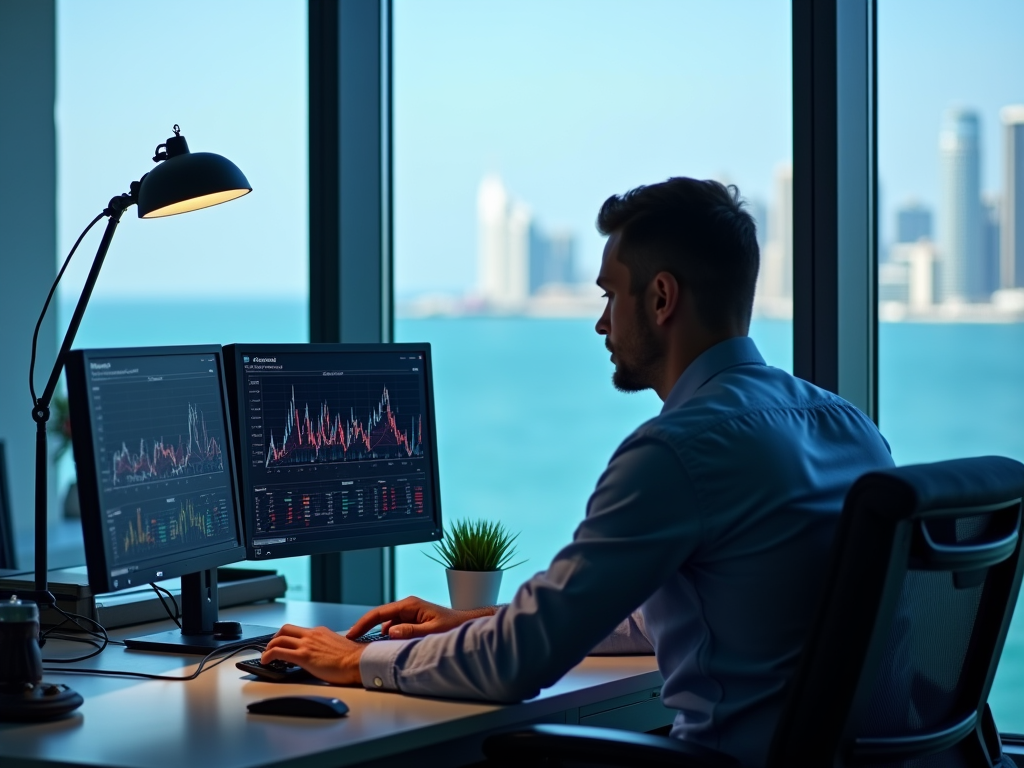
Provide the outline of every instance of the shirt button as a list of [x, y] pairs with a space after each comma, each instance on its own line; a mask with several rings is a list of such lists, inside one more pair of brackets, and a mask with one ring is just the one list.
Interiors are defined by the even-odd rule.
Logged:
[[383, 682], [381, 678], [379, 677], [375, 677], [373, 681], [375, 687], [379, 688], [383, 687]]

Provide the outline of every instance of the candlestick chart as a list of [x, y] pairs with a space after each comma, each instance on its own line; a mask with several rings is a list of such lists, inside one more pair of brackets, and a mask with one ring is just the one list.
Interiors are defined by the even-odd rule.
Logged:
[[126, 506], [108, 514], [108, 524], [115, 564], [144, 557], [192, 548], [197, 544], [214, 543], [232, 536], [227, 500], [219, 494], [199, 494], [193, 497], [175, 498]]
[[268, 417], [269, 440], [265, 456], [265, 466], [269, 468], [378, 459], [398, 459], [422, 456], [423, 430], [422, 407], [418, 389], [413, 387], [397, 392], [385, 384], [347, 383], [333, 383], [326, 392], [323, 386], [317, 386], [313, 392], [299, 392], [313, 397], [298, 397], [295, 384], [286, 391], [287, 399], [274, 395], [269, 386], [264, 389], [265, 404], [263, 412]]

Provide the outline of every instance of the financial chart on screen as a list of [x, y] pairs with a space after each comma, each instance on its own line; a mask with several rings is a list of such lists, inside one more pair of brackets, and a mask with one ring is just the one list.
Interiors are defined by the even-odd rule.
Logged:
[[92, 449], [104, 540], [112, 587], [119, 588], [135, 583], [155, 564], [172, 562], [204, 550], [237, 545], [226, 418], [219, 362], [215, 354], [161, 354], [132, 356], [93, 356], [84, 362]]
[[439, 526], [432, 412], [429, 387], [429, 348], [396, 349], [397, 345], [360, 346], [331, 345], [239, 346], [227, 348], [232, 360], [244, 515], [251, 559], [264, 559], [433, 538]]

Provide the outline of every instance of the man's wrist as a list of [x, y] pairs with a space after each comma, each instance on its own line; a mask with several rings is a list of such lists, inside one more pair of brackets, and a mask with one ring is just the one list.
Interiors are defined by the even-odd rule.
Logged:
[[485, 606], [480, 608], [470, 609], [464, 609], [462, 612], [467, 616], [467, 620], [477, 618], [488, 616], [495, 615], [500, 606]]

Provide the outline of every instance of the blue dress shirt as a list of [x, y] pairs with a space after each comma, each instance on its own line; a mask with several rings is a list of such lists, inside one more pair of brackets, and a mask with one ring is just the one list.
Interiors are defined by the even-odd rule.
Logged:
[[589, 501], [584, 521], [547, 569], [528, 580], [495, 615], [470, 621], [447, 633], [415, 639], [370, 644], [360, 659], [363, 686], [425, 695], [512, 702], [530, 698], [554, 682], [589, 653], [655, 653], [664, 679], [663, 704], [678, 711], [671, 735], [725, 751], [748, 765], [763, 764], [780, 709], [785, 682], [794, 669], [816, 605], [838, 516], [848, 487], [864, 472], [893, 465], [888, 445], [868, 417], [843, 399], [766, 364], [750, 338], [740, 336], [718, 344], [699, 356], [678, 379], [659, 415], [639, 427], [617, 448]]

